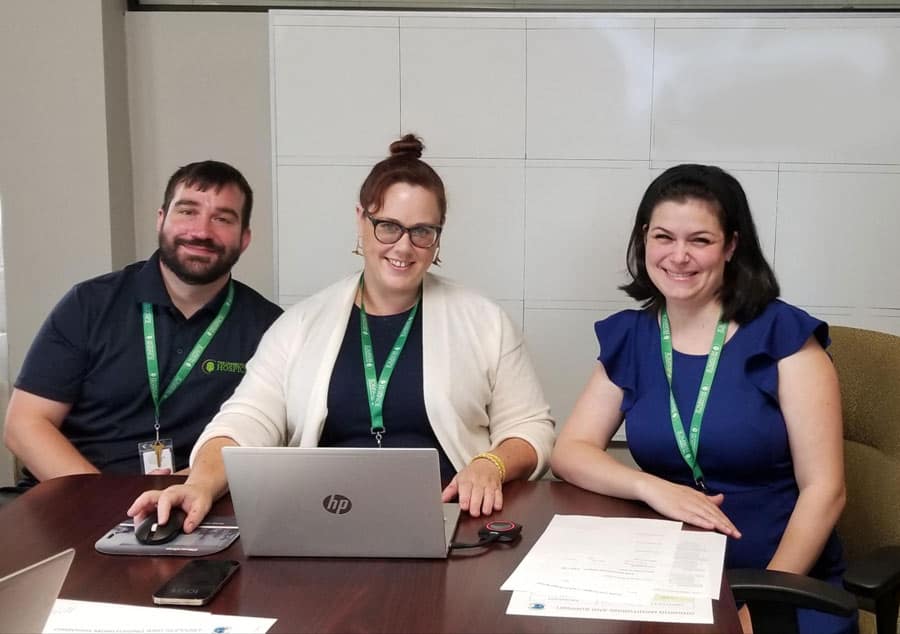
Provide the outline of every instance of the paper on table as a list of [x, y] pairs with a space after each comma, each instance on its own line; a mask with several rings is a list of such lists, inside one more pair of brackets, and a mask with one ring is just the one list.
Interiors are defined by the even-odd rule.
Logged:
[[632, 518], [608, 518], [557, 514], [520, 564], [502, 586], [500, 590], [532, 590], [592, 602], [602, 601], [615, 603], [648, 604], [656, 593], [656, 589], [666, 585], [681, 531], [681, 522]]
[[211, 634], [217, 632], [239, 632], [253, 634], [263, 634], [271, 628], [277, 619], [222, 615], [199, 611], [71, 600], [57, 599], [43, 630], [44, 634], [76, 634], [117, 633], [162, 634], [166, 633], [189, 634]]
[[672, 567], [666, 582], [656, 593], [672, 594], [695, 597], [719, 598], [724, 561], [724, 555], [726, 544], [726, 537], [722, 534], [709, 531], [682, 531], [679, 536], [679, 541]]
[[512, 593], [506, 614], [537, 616], [585, 618], [636, 621], [645, 621], [713, 624], [711, 600], [698, 598], [680, 597], [658, 598], [647, 605], [623, 604], [616, 604], [605, 602], [592, 603], [579, 600], [574, 601], [547, 593], [524, 591], [516, 591]]
[[523, 615], [694, 623], [713, 623], [711, 599], [719, 596], [726, 539], [721, 533], [682, 531], [678, 522], [629, 518], [606, 518], [579, 516], [555, 516], [533, 547], [500, 589], [514, 590], [506, 613]]

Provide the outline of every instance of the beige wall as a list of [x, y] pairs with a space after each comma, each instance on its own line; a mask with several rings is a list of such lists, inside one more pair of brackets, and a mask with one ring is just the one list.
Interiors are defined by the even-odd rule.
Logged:
[[[128, 138], [121, 125], [109, 128], [110, 109], [121, 109], [121, 103], [109, 103], [110, 98], [122, 99], [125, 84], [124, 69], [113, 62], [107, 67], [104, 55], [122, 55], [125, 51], [105, 51], [103, 45], [116, 46], [115, 32], [124, 21], [123, 0], [4, 0], [0, 5], [0, 79], [3, 87], [0, 120], [0, 196], [2, 200], [10, 376], [16, 376], [30, 341], [49, 310], [73, 282], [111, 269], [114, 249], [123, 258], [133, 254], [134, 234], [128, 230], [132, 211], [129, 203], [130, 172], [122, 157], [129, 156]], [[0, 453], [0, 484], [12, 478], [10, 455], [3, 449]], [[111, 183], [110, 164], [116, 164], [116, 178], [127, 185]], [[104, 38], [104, 22], [111, 33]], [[110, 129], [120, 132], [109, 136]]]
[[122, 0], [103, 0], [102, 17], [106, 103], [106, 134], [111, 242], [110, 247], [112, 269], [118, 269], [135, 260], [135, 227], [133, 209], [132, 167], [128, 104], [128, 82], [126, 61], [125, 14]]
[[156, 249], [155, 217], [168, 176], [180, 165], [209, 158], [225, 161], [240, 169], [253, 188], [255, 200], [252, 221], [253, 241], [236, 268], [235, 276], [270, 298], [274, 298], [274, 265], [273, 246], [267, 14], [252, 13], [129, 12], [126, 17], [126, 29], [134, 188], [135, 229], [138, 256], [144, 257]]

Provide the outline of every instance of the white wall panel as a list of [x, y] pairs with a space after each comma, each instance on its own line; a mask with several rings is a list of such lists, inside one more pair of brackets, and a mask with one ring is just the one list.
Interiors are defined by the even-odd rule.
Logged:
[[900, 198], [900, 170], [888, 173], [812, 171], [806, 172], [783, 172], [780, 179], [779, 194], [778, 246], [775, 260], [784, 296], [795, 302], [814, 306], [867, 307], [900, 310], [900, 268], [896, 260], [896, 238], [900, 233], [900, 216], [897, 212], [897, 202]]
[[492, 19], [475, 19], [443, 25], [441, 20], [426, 20], [420, 18], [401, 29], [402, 127], [404, 132], [413, 131], [425, 136], [430, 156], [496, 158], [525, 158], [525, 44], [524, 21], [519, 21], [519, 28], [492, 28]]
[[770, 265], [774, 266], [777, 226], [778, 183], [779, 175], [777, 171], [750, 171], [738, 169], [732, 169], [728, 171], [738, 179], [746, 193], [763, 252]]
[[[649, 158], [653, 21], [643, 20], [627, 28], [613, 28], [604, 23], [565, 21], [566, 28], [530, 28], [528, 32], [527, 123], [528, 158], [645, 159]], [[581, 63], [571, 72], [564, 72], [575, 60]]]
[[890, 315], [886, 310], [882, 313], [879, 311], [872, 311], [858, 316], [852, 323], [834, 322], [836, 324], [846, 325], [873, 330], [891, 333], [900, 337], [900, 311], [891, 311]]
[[745, 18], [720, 21], [658, 20], [654, 55], [653, 158], [661, 159], [697, 154], [710, 162], [731, 161], [834, 162], [892, 163], [900, 159], [900, 19], [858, 20], [826, 20]]
[[593, 327], [594, 322], [612, 314], [616, 310], [580, 309], [571, 310], [561, 309], [526, 309], [526, 342], [555, 417], [560, 424], [568, 417], [595, 366], [600, 351]]
[[617, 167], [591, 166], [581, 162], [543, 162], [527, 169], [526, 271], [526, 297], [530, 302], [565, 301], [619, 301], [626, 296], [616, 288], [626, 281], [625, 256], [628, 240], [639, 200], [650, 179], [648, 165], [639, 163]]
[[836, 325], [867, 329], [890, 333], [900, 336], [900, 310], [892, 309], [881, 309], [823, 306], [801, 306], [808, 312], [832, 325]]
[[368, 172], [369, 166], [353, 165], [291, 165], [279, 167], [277, 174], [277, 194], [280, 212], [277, 220], [278, 242], [278, 296], [281, 303], [292, 303], [300, 296], [311, 295], [328, 284], [362, 267], [362, 258], [352, 254], [356, 241], [357, 231], [355, 209], [359, 188]]
[[277, 156], [381, 156], [389, 142], [398, 136], [400, 121], [398, 114], [400, 100], [398, 31], [395, 18], [393, 26], [368, 26], [275, 26], [272, 30], [272, 76], [274, 124], [273, 151]]
[[460, 281], [495, 299], [522, 301], [523, 293], [524, 179], [524, 161], [482, 161], [454, 162], [434, 159], [430, 164], [443, 176], [448, 198], [448, 214], [441, 242], [441, 258], [444, 264], [436, 271]]

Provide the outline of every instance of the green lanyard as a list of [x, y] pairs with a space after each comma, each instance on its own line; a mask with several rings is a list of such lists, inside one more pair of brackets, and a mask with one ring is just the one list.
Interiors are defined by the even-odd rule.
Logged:
[[673, 354], [670, 325], [666, 309], [664, 307], [661, 312], [660, 338], [663, 364], [669, 387], [669, 400], [671, 421], [678, 448], [684, 460], [691, 470], [696, 484], [702, 490], [706, 490], [702, 472], [697, 461], [700, 429], [728, 327], [728, 322], [719, 319], [701, 382], [690, 425], [690, 437], [686, 436], [680, 414], [672, 390], [673, 362]]
[[155, 414], [155, 427], [158, 442], [160, 409], [162, 402], [174, 393], [183, 382], [221, 326], [231, 309], [234, 296], [234, 287], [233, 282], [229, 281], [228, 293], [225, 300], [216, 316], [200, 337], [187, 357], [184, 361], [160, 398], [159, 393], [159, 374], [153, 308], [151, 303], [142, 303], [144, 339], [148, 376]]
[[375, 437], [379, 448], [385, 430], [383, 422], [383, 406], [388, 384], [400, 354], [405, 346], [408, 336], [419, 307], [421, 294], [418, 298], [394, 343], [390, 353], [382, 369], [380, 376], [376, 376], [374, 352], [363, 301], [363, 278], [360, 277], [360, 329], [363, 364], [371, 421], [371, 432]]

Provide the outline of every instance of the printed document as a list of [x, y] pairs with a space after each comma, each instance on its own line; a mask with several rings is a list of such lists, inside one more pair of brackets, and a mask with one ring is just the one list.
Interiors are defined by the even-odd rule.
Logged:
[[698, 623], [712, 623], [711, 599], [718, 598], [724, 557], [725, 537], [717, 533], [682, 531], [680, 522], [631, 518], [614, 518], [557, 515], [501, 588], [514, 591], [507, 612], [512, 614]]
[[208, 612], [169, 608], [136, 606], [97, 602], [57, 599], [43, 630], [43, 634], [90, 634], [116, 632], [167, 634], [209, 634], [221, 632], [239, 632], [251, 634], [263, 634], [271, 628], [277, 619], [212, 614]]

